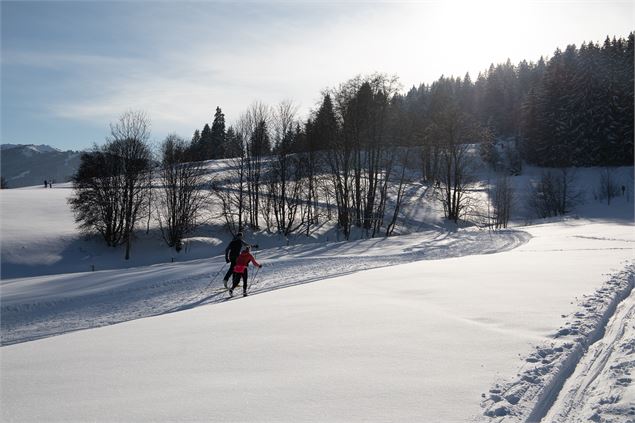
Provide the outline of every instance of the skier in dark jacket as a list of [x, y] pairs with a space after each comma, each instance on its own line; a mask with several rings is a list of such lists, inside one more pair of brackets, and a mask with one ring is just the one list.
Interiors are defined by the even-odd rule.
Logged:
[[241, 278], [243, 279], [243, 296], [247, 296], [247, 288], [248, 272], [247, 270], [249, 263], [252, 263], [259, 268], [263, 267], [255, 259], [250, 253], [250, 248], [248, 245], [242, 252], [236, 260], [236, 263], [231, 270], [233, 270], [233, 280], [232, 286], [229, 290], [230, 296], [233, 296], [233, 290], [237, 287], [240, 282]]
[[[240, 254], [242, 249], [251, 245], [243, 241], [243, 233], [239, 231], [231, 242], [230, 242], [225, 251], [225, 256], [226, 262], [231, 264], [227, 272], [224, 277], [224, 284], [227, 289], [228, 281], [232, 274], [234, 266], [236, 265], [236, 261]], [[257, 245], [253, 247], [257, 247]]]

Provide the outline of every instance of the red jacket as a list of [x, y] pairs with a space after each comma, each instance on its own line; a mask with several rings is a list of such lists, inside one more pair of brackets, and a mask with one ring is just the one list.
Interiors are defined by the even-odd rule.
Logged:
[[243, 273], [248, 266], [251, 261], [255, 266], [261, 267], [260, 265], [255, 259], [249, 252], [242, 252], [237, 259], [233, 271], [236, 273]]

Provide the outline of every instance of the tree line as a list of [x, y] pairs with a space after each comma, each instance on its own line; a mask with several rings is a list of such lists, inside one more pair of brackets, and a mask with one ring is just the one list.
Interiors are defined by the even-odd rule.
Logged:
[[[183, 238], [207, 217], [221, 218], [232, 233], [249, 228], [282, 234], [303, 233], [308, 235], [327, 221], [334, 221], [345, 240], [356, 230], [369, 237], [394, 234], [398, 216], [408, 195], [406, 189], [414, 177], [431, 182], [448, 219], [458, 223], [470, 207], [468, 192], [474, 182], [470, 147], [478, 143], [482, 157], [495, 167], [505, 161], [504, 173], [518, 173], [523, 162], [552, 167], [633, 164], [633, 33], [627, 39], [607, 39], [602, 46], [592, 43], [556, 51], [550, 60], [493, 65], [473, 82], [468, 74], [463, 78], [443, 77], [400, 94], [398, 78], [380, 74], [355, 77], [322, 93], [321, 103], [304, 122], [297, 117], [297, 107], [288, 99], [273, 107], [255, 101], [232, 125], [226, 126], [224, 112], [217, 106], [211, 126], [207, 124], [188, 141], [171, 134], [163, 141], [158, 155], [154, 158], [148, 146], [148, 118], [140, 112], [128, 112], [113, 126], [106, 144], [83, 154], [79, 172], [74, 176], [75, 190], [70, 202], [81, 229], [101, 234], [108, 245], [126, 244], [126, 258], [135, 224], [154, 216], [168, 245], [180, 250]], [[492, 203], [503, 226], [509, 217], [508, 188], [502, 184]], [[202, 161], [225, 158], [227, 171], [209, 181]], [[503, 159], [493, 143], [502, 138], [514, 140]], [[221, 210], [213, 217], [210, 210]]]
[[[489, 130], [493, 137], [517, 139], [520, 158], [528, 163], [546, 167], [579, 166], [629, 165], [633, 162], [633, 82], [634, 33], [625, 38], [606, 38], [603, 43], [585, 42], [579, 47], [570, 44], [563, 50], [557, 49], [549, 60], [541, 57], [537, 62], [522, 61], [515, 66], [511, 61], [491, 66], [487, 71], [479, 73], [475, 81], [467, 73], [463, 78], [443, 77], [432, 83], [413, 87], [405, 94], [394, 92], [391, 98], [407, 137], [403, 137], [402, 143], [423, 146], [432, 154], [426, 138], [426, 132], [435, 113], [435, 97], [440, 86], [449, 91], [455, 106]], [[240, 149], [233, 136], [224, 137], [224, 116], [217, 107], [212, 126], [206, 123], [202, 131], [196, 130], [192, 139], [202, 160], [236, 156]], [[436, 171], [428, 163], [424, 170], [428, 177]], [[302, 130], [307, 133], [310, 123], [306, 122]], [[425, 157], [428, 162], [435, 157]]]

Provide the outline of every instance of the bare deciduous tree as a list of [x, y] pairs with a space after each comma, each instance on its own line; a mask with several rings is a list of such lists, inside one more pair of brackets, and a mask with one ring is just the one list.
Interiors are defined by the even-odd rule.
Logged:
[[470, 151], [470, 143], [479, 140], [479, 128], [473, 119], [454, 106], [449, 104], [432, 116], [430, 131], [438, 141], [439, 147], [439, 171], [438, 176], [441, 187], [439, 198], [443, 204], [446, 218], [457, 223], [465, 211], [468, 203], [468, 194], [475, 181], [473, 173], [473, 156]]
[[514, 190], [510, 178], [506, 175], [497, 179], [492, 198], [493, 214], [493, 225], [495, 229], [507, 228], [511, 214], [512, 208], [514, 201]]
[[277, 232], [285, 236], [296, 230], [304, 224], [303, 220], [298, 221], [299, 217], [304, 217], [299, 212], [304, 200], [301, 196], [305, 193], [304, 186], [304, 172], [297, 154], [293, 153], [293, 149], [297, 134], [294, 130], [297, 107], [291, 101], [282, 101], [274, 110], [273, 116], [275, 145], [272, 160], [269, 167], [269, 192], [267, 197], [271, 202], [271, 210], [274, 216]]
[[237, 131], [241, 136], [244, 143], [244, 163], [246, 166], [246, 176], [249, 210], [249, 223], [253, 229], [259, 229], [261, 183], [262, 174], [264, 169], [265, 156], [269, 154], [271, 149], [271, 142], [269, 129], [271, 117], [271, 111], [269, 107], [259, 102], [254, 102], [240, 118], [237, 127]]
[[233, 234], [243, 231], [247, 223], [248, 202], [247, 175], [247, 166], [245, 156], [229, 159], [229, 167], [228, 176], [221, 180], [213, 181], [212, 188], [216, 197], [220, 202], [222, 208], [221, 214], [229, 230]]
[[149, 120], [145, 113], [140, 111], [128, 111], [123, 114], [117, 123], [110, 125], [111, 129], [108, 151], [119, 159], [124, 180], [122, 196], [124, 203], [124, 229], [123, 236], [126, 247], [125, 260], [129, 259], [133, 233], [140, 212], [149, 192], [150, 182], [148, 175], [150, 171], [151, 153], [148, 143], [150, 135], [150, 125]]
[[399, 177], [399, 181], [396, 186], [396, 191], [395, 196], [394, 207], [391, 219], [388, 225], [387, 224], [385, 235], [388, 236], [392, 235], [396, 225], [399, 214], [406, 198], [406, 189], [410, 180], [408, 176], [408, 170], [411, 158], [412, 152], [410, 148], [397, 152], [398, 157], [398, 161], [400, 168]]
[[121, 173], [118, 158], [108, 153], [106, 148], [95, 145], [91, 151], [82, 153], [79, 167], [72, 179], [73, 185], [73, 193], [68, 201], [74, 214], [75, 221], [82, 232], [89, 233], [96, 232], [101, 235], [107, 245], [113, 247], [119, 245], [123, 236], [124, 222], [124, 212], [121, 197], [124, 183]]
[[111, 135], [102, 147], [95, 146], [91, 152], [82, 155], [80, 166], [74, 178], [74, 194], [68, 201], [74, 212], [76, 221], [82, 230], [99, 232], [109, 246], [126, 245], [125, 260], [129, 259], [134, 228], [139, 218], [142, 207], [146, 202], [150, 186], [151, 153], [147, 143], [149, 138], [149, 120], [143, 112], [130, 111], [123, 114], [117, 123], [111, 125]]
[[187, 143], [178, 136], [171, 134], [164, 141], [161, 146], [161, 165], [159, 173], [161, 182], [161, 192], [156, 201], [157, 216], [162, 235], [168, 246], [174, 247], [177, 252], [181, 250], [184, 237], [195, 229], [200, 220], [206, 203], [204, 171], [201, 162], [192, 161]]
[[551, 170], [542, 172], [540, 179], [531, 186], [528, 201], [528, 207], [540, 218], [562, 215], [571, 211], [572, 208], [581, 201], [583, 197], [583, 193], [577, 190], [575, 186], [575, 172], [567, 168], [561, 168], [556, 171]]
[[620, 195], [620, 187], [617, 179], [614, 174], [614, 169], [609, 167], [604, 167], [601, 171], [600, 176], [599, 189], [598, 196], [600, 200], [606, 199], [608, 205], [610, 205], [612, 199]]

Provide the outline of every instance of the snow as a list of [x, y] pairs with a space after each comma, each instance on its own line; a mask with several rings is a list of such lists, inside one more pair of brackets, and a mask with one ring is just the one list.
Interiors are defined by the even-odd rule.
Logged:
[[30, 170], [28, 170], [10, 178], [10, 180], [19, 179], [23, 178], [24, 177], [30, 173]]
[[[6, 345], [91, 327], [95, 327], [189, 308], [223, 300], [224, 296], [213, 293], [222, 286], [222, 277], [227, 269], [223, 255], [211, 259], [191, 261], [187, 263], [174, 263], [129, 269], [42, 276], [6, 280], [2, 282], [2, 342]], [[524, 232], [511, 230], [493, 234], [483, 231], [464, 231], [453, 234], [441, 234], [431, 231], [421, 234], [383, 239], [365, 240], [347, 243], [313, 244], [274, 248], [255, 253], [258, 259], [265, 264], [254, 292], [267, 291], [375, 268], [417, 261], [496, 252], [511, 249], [528, 241], [529, 235]], [[213, 279], [214, 283], [209, 288], [213, 296], [194, 298]]]
[[[34, 268], [42, 272], [46, 272], [48, 267], [59, 261], [69, 245], [69, 239], [77, 237], [73, 218], [66, 202], [67, 195], [71, 192], [69, 184], [60, 185], [53, 189], [46, 189], [39, 187], [5, 190], [1, 194], [2, 202], [1, 206], [2, 216], [0, 223], [0, 228], [2, 235], [2, 277], [17, 275], [28, 275], [23, 269]], [[67, 267], [63, 267], [59, 271], [73, 271]], [[71, 260], [77, 260], [76, 256]], [[11, 268], [16, 265], [16, 269]]]
[[[564, 422], [569, 421], [571, 411], [581, 403], [574, 399], [559, 398], [557, 402], [553, 404], [556, 394], [561, 391], [566, 379], [570, 378], [566, 383], [575, 387], [567, 386], [563, 392], [567, 392], [569, 397], [585, 392], [586, 387], [581, 388], [580, 376], [569, 377], [577, 365], [576, 372], [583, 372], [584, 363], [578, 364], [582, 356], [589, 358], [588, 347], [603, 337], [604, 328], [611, 316], [615, 313], [616, 305], [631, 294], [635, 280], [634, 264], [629, 264], [625, 270], [612, 278], [592, 295], [586, 298], [579, 305], [580, 310], [572, 315], [572, 320], [567, 322], [554, 334], [553, 339], [537, 347], [535, 351], [525, 359], [526, 363], [519, 373], [517, 379], [490, 389], [490, 394], [482, 404], [486, 409], [486, 415], [493, 417], [505, 416], [507, 421], [539, 421], [549, 411], [544, 421], [549, 422], [559, 421]], [[604, 336], [603, 341], [609, 344], [608, 349], [617, 345], [615, 337]], [[627, 319], [613, 324], [619, 326], [629, 323]]]
[[[101, 251], [76, 236], [65, 199], [71, 190], [63, 187], [48, 190], [33, 188], [2, 191], [2, 247], [0, 383], [1, 421], [358, 421], [525, 421], [529, 415], [561, 422], [594, 419], [626, 421], [635, 397], [629, 372], [633, 365], [633, 276], [635, 236], [632, 203], [618, 198], [611, 207], [591, 202], [568, 218], [496, 232], [473, 228], [449, 232], [440, 227], [422, 226], [425, 231], [397, 237], [341, 242], [316, 239], [304, 244], [274, 247], [273, 238], [256, 256], [266, 267], [250, 275], [254, 284], [250, 297], [231, 300], [220, 290], [224, 261], [220, 254], [227, 236], [212, 228], [197, 240], [190, 253], [175, 262], [148, 237], [134, 251], [135, 263], [122, 263], [115, 252]], [[98, 263], [98, 271], [87, 272], [90, 263]], [[413, 221], [419, 211], [410, 209]]]
[[7, 143], [3, 144], [0, 144], [0, 150], [2, 150], [20, 147], [25, 147], [25, 150], [30, 150], [31, 154], [34, 152], [38, 153], [47, 152], [59, 152], [62, 150], [43, 144], [38, 145], [30, 144], [12, 144]]
[[606, 326], [606, 332], [602, 338], [590, 347], [563, 388], [555, 403], [545, 418], [547, 422], [591, 421], [620, 422], [627, 416], [631, 416], [631, 420], [635, 420], [635, 387], [632, 383], [632, 372], [635, 367], [633, 356], [635, 349], [635, 293], [632, 289], [633, 283], [633, 274], [631, 268], [630, 279], [631, 293], [617, 308], [615, 313]]

